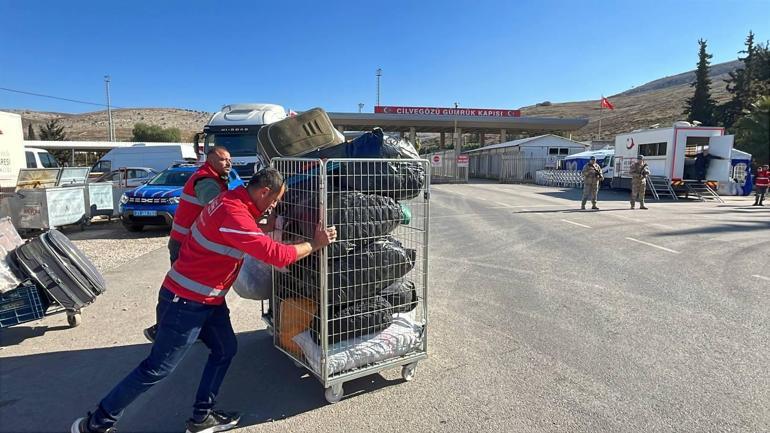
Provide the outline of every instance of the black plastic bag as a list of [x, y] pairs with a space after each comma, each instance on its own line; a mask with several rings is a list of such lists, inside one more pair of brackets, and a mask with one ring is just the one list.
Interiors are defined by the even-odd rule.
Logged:
[[[337, 230], [337, 241], [328, 247], [328, 258], [334, 258], [349, 254], [354, 248], [364, 246], [373, 239], [389, 234], [401, 223], [405, 216], [402, 207], [392, 198], [376, 195], [363, 194], [359, 192], [337, 192], [329, 195], [329, 201], [327, 205], [326, 226], [334, 226]], [[317, 202], [317, 194], [306, 194], [301, 200], [291, 206], [289, 211], [285, 211], [286, 230], [297, 233], [308, 239], [312, 239], [319, 218], [315, 206]]]
[[[330, 186], [343, 190], [355, 190], [370, 194], [384, 195], [397, 200], [406, 200], [416, 197], [424, 187], [426, 174], [422, 164], [413, 162], [359, 162], [352, 161], [329, 166], [328, 171], [332, 173]], [[407, 140], [384, 135], [381, 129], [375, 128], [372, 132], [366, 133], [351, 141], [315, 152], [314, 156], [321, 158], [370, 158], [416, 160], [421, 158], [414, 146]]]
[[[337, 306], [352, 303], [378, 295], [383, 289], [404, 276], [414, 267], [416, 250], [404, 248], [400, 242], [391, 236], [385, 236], [363, 247], [355, 249], [348, 255], [328, 262], [327, 273], [328, 304]], [[319, 259], [317, 253], [314, 254], [287, 267], [288, 273], [278, 274], [278, 284], [279, 296], [304, 296], [320, 301], [320, 294], [317, 289], [320, 284]]]
[[413, 282], [406, 279], [399, 279], [382, 290], [380, 295], [392, 305], [394, 313], [406, 313], [414, 310], [417, 306], [419, 299]]
[[377, 295], [383, 289], [408, 273], [414, 266], [416, 252], [412, 249], [407, 249], [397, 240], [390, 236], [379, 239], [367, 245], [360, 250], [354, 250], [352, 254], [333, 261], [329, 264], [329, 303], [336, 305], [346, 304]]
[[[392, 324], [393, 309], [390, 303], [382, 297], [377, 296], [337, 309], [330, 309], [327, 331], [329, 344], [333, 344], [338, 342], [379, 332], [385, 329]], [[313, 339], [320, 345], [320, 317], [315, 316], [310, 331]]]

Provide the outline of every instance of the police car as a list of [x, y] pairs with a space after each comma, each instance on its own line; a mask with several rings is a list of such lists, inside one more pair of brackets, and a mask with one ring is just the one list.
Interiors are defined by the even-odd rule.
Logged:
[[[178, 206], [185, 182], [189, 179], [199, 166], [194, 164], [178, 164], [166, 169], [138, 188], [127, 191], [121, 196], [119, 210], [122, 223], [127, 230], [133, 232], [141, 231], [145, 225], [160, 225], [171, 226], [175, 212]], [[229, 176], [228, 188], [232, 189], [245, 184], [233, 169]]]

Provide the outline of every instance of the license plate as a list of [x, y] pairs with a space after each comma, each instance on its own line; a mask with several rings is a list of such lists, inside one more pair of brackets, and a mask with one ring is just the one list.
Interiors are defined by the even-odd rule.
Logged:
[[137, 210], [133, 212], [134, 217], [135, 216], [157, 216], [157, 211], [153, 210]]

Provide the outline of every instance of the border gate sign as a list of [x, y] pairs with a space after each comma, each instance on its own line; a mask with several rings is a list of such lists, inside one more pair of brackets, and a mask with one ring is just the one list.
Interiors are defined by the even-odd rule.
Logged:
[[457, 167], [468, 167], [469, 165], [469, 156], [467, 155], [459, 155], [457, 158]]
[[431, 157], [431, 163], [433, 167], [441, 167], [442, 165], [442, 155], [436, 154]]

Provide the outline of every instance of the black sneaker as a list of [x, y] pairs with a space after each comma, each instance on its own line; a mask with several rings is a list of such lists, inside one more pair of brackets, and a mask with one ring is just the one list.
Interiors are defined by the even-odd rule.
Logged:
[[71, 427], [71, 433], [117, 433], [117, 428], [111, 427], [104, 429], [90, 429], [89, 422], [91, 415], [90, 411], [87, 416], [76, 419], [73, 423]]
[[147, 340], [151, 341], [149, 342], [154, 342], [157, 335], [157, 324], [155, 324], [150, 327], [143, 330], [143, 333]]
[[211, 433], [225, 431], [235, 428], [240, 420], [241, 415], [236, 412], [226, 412], [217, 410], [213, 410], [203, 422], [196, 423], [191, 419], [186, 422], [186, 433]]

